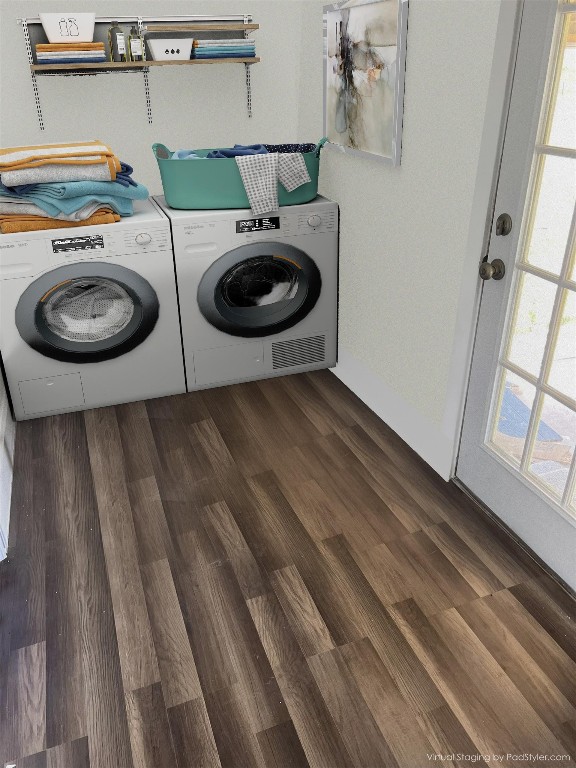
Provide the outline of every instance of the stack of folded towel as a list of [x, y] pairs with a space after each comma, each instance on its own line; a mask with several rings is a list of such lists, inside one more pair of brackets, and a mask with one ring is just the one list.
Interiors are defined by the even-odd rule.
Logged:
[[97, 63], [106, 61], [104, 42], [83, 43], [36, 44], [36, 56], [38, 64], [61, 64], [84, 63]]
[[221, 40], [194, 40], [192, 58], [199, 59], [245, 58], [250, 58], [255, 57], [255, 41], [246, 39], [231, 39]]
[[133, 168], [119, 160], [109, 147], [96, 140], [82, 143], [45, 145], [0, 149], [0, 232], [4, 234], [17, 232], [112, 223], [133, 213], [133, 200], [148, 198], [148, 189], [131, 178]]

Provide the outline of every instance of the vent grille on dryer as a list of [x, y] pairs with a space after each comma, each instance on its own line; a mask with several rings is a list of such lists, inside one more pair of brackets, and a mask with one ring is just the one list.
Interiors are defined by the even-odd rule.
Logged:
[[273, 369], [285, 368], [285, 367], [314, 364], [325, 360], [325, 347], [326, 337], [322, 335], [273, 343], [272, 347]]

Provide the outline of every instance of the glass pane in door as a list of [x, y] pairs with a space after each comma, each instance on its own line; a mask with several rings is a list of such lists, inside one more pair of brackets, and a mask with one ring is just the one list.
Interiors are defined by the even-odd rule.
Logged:
[[529, 472], [554, 496], [561, 500], [566, 486], [574, 453], [574, 448], [576, 441], [576, 412], [549, 396], [544, 394], [537, 426], [536, 438], [532, 447], [529, 465]]
[[523, 455], [530, 423], [530, 419], [535, 398], [536, 388], [518, 375], [502, 368], [501, 373], [502, 382], [500, 394], [492, 436], [492, 444], [512, 463], [519, 466]]
[[537, 377], [539, 374], [548, 335], [557, 288], [555, 284], [528, 273], [521, 273], [517, 293], [517, 300], [510, 332], [508, 359], [518, 367]]
[[576, 14], [559, 5], [555, 50], [552, 55], [539, 133], [535, 142], [530, 186], [521, 226], [514, 280], [509, 302], [507, 325], [504, 333], [485, 444], [566, 512], [575, 517], [576, 467], [576, 242]]
[[[553, 156], [542, 156], [537, 164], [533, 204], [531, 208], [532, 219], [528, 239], [526, 259], [531, 265], [558, 275], [563, 265], [564, 251], [569, 235], [576, 198], [576, 161], [570, 158]], [[574, 106], [576, 116], [576, 100]]]
[[548, 381], [548, 385], [570, 398], [576, 403], [576, 292], [568, 290], [563, 292], [558, 327], [558, 333], [554, 347]]
[[566, 13], [561, 34], [561, 41], [553, 87], [552, 102], [549, 114], [549, 129], [546, 143], [560, 147], [576, 148], [576, 44], [576, 13]]

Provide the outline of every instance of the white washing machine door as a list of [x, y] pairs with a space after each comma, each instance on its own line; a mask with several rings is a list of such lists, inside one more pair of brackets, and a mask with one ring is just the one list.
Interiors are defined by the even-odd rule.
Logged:
[[321, 275], [315, 262], [300, 249], [285, 243], [270, 241], [261, 241], [256, 243], [244, 245], [227, 252], [213, 263], [204, 274], [199, 284], [197, 295], [199, 309], [210, 324], [231, 335], [246, 337], [266, 336], [277, 333], [293, 326], [302, 320], [315, 306], [321, 291]]
[[118, 265], [102, 263], [77, 263], [51, 270], [30, 284], [21, 296], [15, 311], [15, 320], [18, 331], [27, 344], [44, 356], [63, 361], [80, 363], [97, 362], [117, 357], [133, 349], [145, 340], [152, 331], [158, 319], [159, 303], [154, 289], [144, 278], [133, 271]]

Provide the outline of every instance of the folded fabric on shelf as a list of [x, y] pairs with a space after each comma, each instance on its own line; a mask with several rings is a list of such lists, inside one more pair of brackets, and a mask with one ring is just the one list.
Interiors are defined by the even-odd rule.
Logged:
[[235, 158], [251, 208], [253, 214], [257, 216], [263, 215], [278, 209], [278, 154], [274, 153], [238, 155]]
[[120, 169], [119, 162], [110, 148], [99, 141], [93, 141], [64, 144], [41, 145], [0, 149], [0, 173], [8, 171], [37, 167], [48, 164], [92, 165], [112, 162], [116, 171]]
[[198, 59], [214, 59], [237, 58], [255, 58], [255, 52], [213, 52], [199, 53], [195, 52], [193, 58]]
[[254, 145], [236, 145], [232, 148], [226, 148], [214, 150], [210, 152], [205, 156], [209, 159], [222, 158], [231, 158], [239, 156], [249, 156], [259, 154], [267, 154], [268, 152], [265, 146], [261, 144], [256, 144]]
[[48, 229], [71, 228], [81, 226], [85, 226], [109, 224], [120, 221], [120, 216], [105, 209], [100, 209], [88, 218], [82, 221], [76, 222], [59, 220], [52, 218], [36, 216], [18, 216], [0, 215], [0, 230], [3, 234], [7, 234]]
[[102, 42], [79, 42], [77, 43], [46, 43], [44, 44], [40, 43], [35, 46], [37, 52], [50, 51], [88, 50], [105, 50], [105, 44]]
[[81, 50], [77, 50], [37, 52], [37, 57], [39, 60], [45, 58], [54, 58], [87, 57], [96, 57], [105, 56], [105, 50]]
[[229, 39], [195, 39], [193, 45], [194, 47], [198, 47], [216, 45], [237, 45], [241, 46], [249, 44], [250, 45], [255, 45], [255, 41], [250, 39], [242, 38], [233, 39], [227, 38]]
[[53, 64], [76, 64], [99, 63], [103, 63], [107, 61], [106, 57], [104, 55], [100, 57], [90, 57], [80, 58], [76, 57], [72, 58], [56, 58], [42, 59], [38, 58], [38, 64], [44, 65]]
[[[121, 171], [117, 172], [115, 182], [123, 187], [127, 187], [131, 186], [136, 187], [143, 186], [138, 184], [135, 180], [131, 178], [133, 171], [133, 167], [120, 160]], [[25, 192], [34, 188], [37, 184], [30, 183], [7, 187], [0, 180], [0, 193], [12, 193], [16, 195], [21, 195]], [[39, 184], [45, 183], [49, 188], [62, 186], [55, 182], [39, 182]], [[109, 179], [95, 179], [95, 181], [109, 181]], [[121, 194], [117, 190], [115, 194]], [[55, 196], [59, 196], [56, 192]], [[86, 180], [81, 178], [81, 181]], [[140, 199], [138, 197], [134, 199]]]
[[75, 165], [54, 163], [32, 168], [24, 168], [20, 170], [4, 171], [0, 174], [0, 180], [7, 187], [12, 188], [31, 184], [91, 180], [96, 181], [110, 181], [116, 179], [117, 171], [113, 164], [105, 163], [94, 165]]

